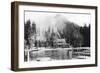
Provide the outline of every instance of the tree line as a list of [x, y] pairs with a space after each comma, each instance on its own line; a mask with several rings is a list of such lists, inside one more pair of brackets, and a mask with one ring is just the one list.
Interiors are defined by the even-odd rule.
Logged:
[[[59, 39], [65, 39], [66, 43], [70, 44], [72, 47], [90, 47], [90, 23], [89, 26], [86, 26], [86, 23], [84, 26], [80, 26], [74, 23], [69, 21], [70, 22], [66, 22], [63, 24], [61, 25], [65, 25], [63, 29], [61, 30], [59, 30], [60, 27], [57, 29], [58, 33], [55, 33], [53, 29], [49, 28], [48, 29], [48, 30], [44, 32], [44, 36], [47, 42], [52, 46], [53, 46], [54, 41], [56, 37]], [[30, 37], [35, 36], [36, 32], [37, 34], [36, 29], [37, 31], [36, 27], [36, 23], [34, 21], [32, 24], [30, 20], [28, 20], [24, 25], [24, 36], [25, 46], [28, 46], [30, 49], [30, 47], [32, 44], [31, 40], [33, 39]], [[59, 37], [58, 35], [59, 32]]]

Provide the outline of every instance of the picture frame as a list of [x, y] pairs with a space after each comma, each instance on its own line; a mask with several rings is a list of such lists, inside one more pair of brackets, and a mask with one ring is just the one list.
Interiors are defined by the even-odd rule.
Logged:
[[95, 6], [74, 5], [64, 4], [43, 3], [27, 2], [22, 2], [16, 1], [11, 3], [11, 70], [16, 71], [38, 70], [54, 69], [67, 68], [92, 67], [97, 66], [97, 7]]

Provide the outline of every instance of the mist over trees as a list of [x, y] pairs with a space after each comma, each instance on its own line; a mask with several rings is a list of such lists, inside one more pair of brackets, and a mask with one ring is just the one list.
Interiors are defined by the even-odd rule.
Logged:
[[80, 27], [76, 24], [72, 22], [67, 22], [66, 21], [65, 26], [63, 30], [62, 29], [63, 33], [60, 33], [62, 31], [59, 31], [59, 32], [62, 38], [65, 38], [66, 42], [67, 43], [68, 43], [73, 47], [80, 47], [82, 45], [83, 41], [83, 37], [80, 32]]
[[90, 23], [89, 26], [86, 26], [86, 24], [83, 26], [79, 26], [76, 24], [72, 22], [66, 22], [65, 25], [64, 29], [61, 31], [58, 30], [59, 33], [62, 39], [63, 37], [66, 41], [66, 43], [68, 43], [73, 47], [90, 47]]
[[[90, 47], [90, 23], [89, 26], [83, 25], [85, 26], [80, 26], [73, 22], [69, 21], [65, 19], [62, 20], [59, 16], [59, 20], [62, 22], [60, 23], [59, 24], [57, 20], [56, 22], [56, 26], [55, 27], [54, 29], [50, 27], [47, 27], [48, 30], [47, 30], [43, 32], [42, 31], [43, 36], [45, 39], [45, 43], [46, 43], [45, 47], [48, 46], [54, 47], [53, 46], [55, 39], [63, 39], [67, 42], [66, 43], [70, 44], [70, 46], [75, 47]], [[24, 25], [24, 37], [25, 45], [27, 45], [29, 49], [30, 47], [31, 49], [31, 45], [34, 44], [30, 41], [33, 39], [32, 36], [34, 36], [34, 40], [35, 39], [36, 39], [37, 30], [39, 29], [36, 28], [36, 24], [35, 22], [31, 23], [30, 19], [29, 21], [28, 19]], [[61, 28], [58, 26], [60, 25], [61, 26], [62, 24], [62, 29], [58, 29]], [[57, 31], [56, 33], [54, 30], [56, 27]], [[35, 45], [37, 41], [35, 40]], [[59, 25], [57, 25], [58, 23]], [[40, 41], [41, 43], [41, 40]]]

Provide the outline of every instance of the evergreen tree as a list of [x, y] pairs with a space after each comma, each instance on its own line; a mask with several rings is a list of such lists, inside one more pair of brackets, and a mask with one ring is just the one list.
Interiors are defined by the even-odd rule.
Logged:
[[83, 45], [81, 46], [86, 47], [90, 47], [90, 23], [89, 26], [85, 26], [87, 25], [85, 23], [84, 27], [80, 27], [80, 33], [82, 34], [83, 38]]
[[31, 24], [30, 26], [31, 23], [29, 19], [24, 25], [24, 38], [26, 42], [26, 44], [24, 45], [28, 46], [29, 50], [30, 48], [30, 43], [31, 31]]

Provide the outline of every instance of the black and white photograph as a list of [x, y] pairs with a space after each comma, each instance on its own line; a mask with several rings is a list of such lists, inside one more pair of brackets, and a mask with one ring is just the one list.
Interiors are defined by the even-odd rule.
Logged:
[[78, 5], [58, 4], [40, 3], [22, 2], [16, 2], [12, 3], [12, 48], [12, 69], [17, 71], [18, 70], [37, 70], [48, 69], [67, 68], [82, 67], [97, 66], [97, 7], [95, 6], [86, 6]]
[[91, 48], [90, 42], [90, 38], [91, 20], [91, 14], [89, 13], [81, 13], [65, 12], [61, 12], [43, 11], [31, 11], [25, 10], [27, 11], [24, 11], [24, 45], [24, 60], [25, 62], [34, 61], [47, 61], [62, 60], [66, 60], [83, 59], [89, 59], [91, 56], [91, 51], [90, 46]]

